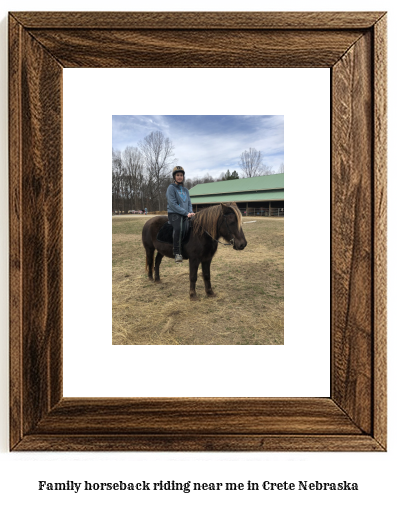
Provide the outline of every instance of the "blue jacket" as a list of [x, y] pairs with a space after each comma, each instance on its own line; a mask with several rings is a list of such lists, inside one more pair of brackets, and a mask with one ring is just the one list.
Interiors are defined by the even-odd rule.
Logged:
[[176, 213], [185, 216], [193, 212], [193, 210], [188, 189], [180, 185], [175, 184], [171, 184], [168, 188], [166, 193], [167, 203], [167, 213]]

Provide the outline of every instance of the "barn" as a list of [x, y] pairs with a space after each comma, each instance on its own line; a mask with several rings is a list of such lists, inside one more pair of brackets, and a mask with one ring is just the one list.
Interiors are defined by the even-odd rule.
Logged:
[[245, 216], [284, 216], [284, 173], [231, 180], [199, 184], [189, 190], [194, 212], [198, 211], [203, 208], [216, 204], [228, 202], [236, 202], [244, 217]]

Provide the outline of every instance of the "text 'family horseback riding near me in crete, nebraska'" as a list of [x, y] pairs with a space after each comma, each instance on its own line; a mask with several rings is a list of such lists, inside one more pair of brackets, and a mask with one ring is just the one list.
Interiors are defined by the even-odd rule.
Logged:
[[295, 490], [306, 491], [359, 491], [358, 483], [345, 481], [337, 482], [304, 481], [290, 482], [285, 481], [281, 482], [274, 482], [266, 480], [261, 483], [248, 480], [246, 483], [224, 482], [209, 482], [211, 483], [189, 481], [185, 482], [179, 482], [172, 480], [153, 482], [144, 481], [130, 482], [119, 481], [115, 482], [75, 482], [71, 480], [64, 482], [49, 482], [41, 480], [37, 482], [39, 491], [71, 491], [78, 493], [80, 490], [85, 491], [180, 491], [184, 493], [189, 493], [193, 491], [241, 491], [245, 490], [252, 491], [291, 491]]

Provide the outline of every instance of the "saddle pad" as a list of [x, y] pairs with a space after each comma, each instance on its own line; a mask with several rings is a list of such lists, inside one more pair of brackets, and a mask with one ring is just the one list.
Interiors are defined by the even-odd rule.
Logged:
[[158, 233], [157, 236], [157, 240], [161, 242], [169, 243], [173, 244], [173, 229], [172, 225], [168, 222], [166, 222], [161, 228]]
[[[157, 235], [157, 240], [161, 242], [173, 244], [173, 228], [170, 222], [166, 222], [159, 231]], [[185, 219], [183, 223], [182, 240], [182, 244], [186, 243], [189, 239], [190, 233], [190, 221]]]

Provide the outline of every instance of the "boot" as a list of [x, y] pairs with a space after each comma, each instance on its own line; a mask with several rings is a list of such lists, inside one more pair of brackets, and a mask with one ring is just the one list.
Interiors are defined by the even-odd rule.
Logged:
[[180, 263], [184, 260], [183, 259], [182, 255], [178, 254], [176, 254], [175, 257], [175, 261], [176, 263]]

